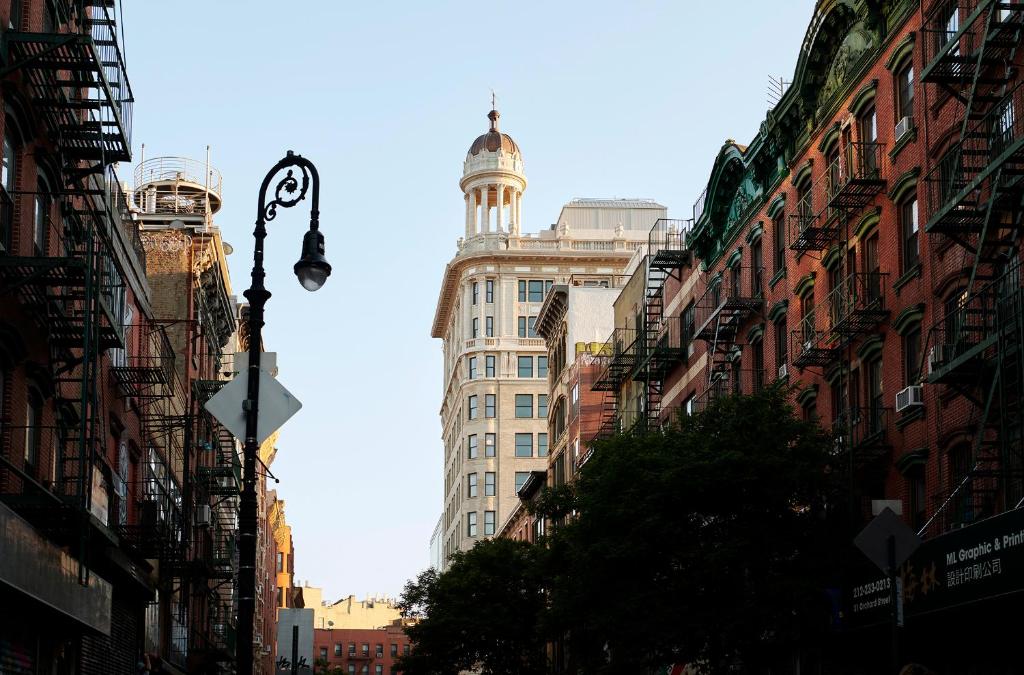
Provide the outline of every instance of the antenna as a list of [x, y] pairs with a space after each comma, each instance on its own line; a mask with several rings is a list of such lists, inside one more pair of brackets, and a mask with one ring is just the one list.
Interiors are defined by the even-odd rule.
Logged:
[[492, 87], [491, 92], [492, 106], [492, 110], [496, 110], [496, 96], [495, 92]]
[[791, 83], [780, 77], [776, 80], [774, 77], [770, 77], [767, 89], [767, 100], [770, 107], [775, 107], [779, 102]]

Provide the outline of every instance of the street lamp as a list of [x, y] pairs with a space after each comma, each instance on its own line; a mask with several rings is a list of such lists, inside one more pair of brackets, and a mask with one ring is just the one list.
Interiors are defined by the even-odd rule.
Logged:
[[[258, 197], [258, 213], [254, 232], [255, 244], [251, 287], [243, 293], [250, 305], [248, 320], [248, 391], [245, 403], [246, 427], [243, 455], [243, 480], [240, 498], [239, 533], [238, 627], [236, 647], [236, 666], [238, 675], [251, 675], [253, 671], [253, 639], [256, 580], [256, 543], [258, 528], [256, 485], [256, 459], [259, 451], [258, 434], [259, 375], [264, 307], [271, 294], [264, 286], [265, 271], [263, 265], [264, 243], [267, 232], [264, 224], [276, 217], [278, 208], [291, 208], [304, 199], [312, 181], [312, 198], [309, 230], [304, 234], [301, 256], [293, 270], [305, 290], [316, 291], [324, 284], [332, 269], [324, 256], [324, 238], [319, 229], [319, 178], [317, 170], [309, 160], [288, 150], [286, 156], [273, 167], [263, 180]], [[272, 198], [268, 203], [268, 190], [273, 179], [285, 169], [287, 173], [276, 184]]]

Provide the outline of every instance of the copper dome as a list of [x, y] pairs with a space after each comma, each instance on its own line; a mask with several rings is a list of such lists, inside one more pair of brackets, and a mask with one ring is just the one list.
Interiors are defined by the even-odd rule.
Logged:
[[500, 149], [508, 153], [514, 153], [521, 154], [517, 145], [513, 139], [508, 135], [498, 131], [498, 125], [497, 121], [501, 114], [496, 110], [491, 110], [487, 117], [491, 120], [490, 130], [486, 133], [479, 136], [472, 144], [469, 150], [469, 155], [476, 155], [483, 151], [496, 152]]

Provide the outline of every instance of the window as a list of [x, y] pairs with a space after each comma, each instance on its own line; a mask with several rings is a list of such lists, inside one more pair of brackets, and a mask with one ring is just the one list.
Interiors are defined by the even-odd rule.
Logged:
[[545, 294], [552, 287], [553, 280], [519, 280], [518, 285], [518, 298], [519, 302], [539, 302], [543, 301]]
[[46, 236], [49, 225], [51, 202], [50, 190], [45, 180], [40, 176], [34, 202], [34, 214], [33, 247], [36, 255], [44, 255], [46, 251]]
[[375, 645], [375, 655], [378, 659], [379, 658], [383, 657], [384, 653], [383, 644], [379, 643]]
[[478, 477], [476, 472], [468, 474], [467, 479], [467, 497], [474, 498], [478, 496]]
[[763, 294], [763, 259], [762, 242], [759, 237], [751, 245], [752, 279], [752, 290], [754, 297], [761, 297]]
[[494, 303], [494, 279], [487, 279], [485, 283], [485, 303]]
[[3, 148], [2, 167], [0, 167], [0, 181], [9, 195], [15, 191], [16, 162], [16, 145], [11, 135], [4, 135]]
[[523, 338], [527, 337], [527, 317], [519, 316], [517, 321], [518, 333], [518, 337]]
[[356, 654], [356, 647], [355, 643], [351, 642], [349, 643], [348, 644], [348, 655], [351, 656], [355, 656]]
[[[383, 675], [383, 665], [381, 664], [376, 664], [375, 667], [375, 675]], [[377, 655], [379, 656], [383, 656], [383, 652]]]
[[536, 323], [537, 317], [533, 316], [528, 317], [528, 326], [527, 337], [532, 338], [536, 338], [538, 335], [536, 331]]
[[477, 459], [478, 455], [478, 446], [477, 435], [473, 434], [467, 437], [467, 459]]
[[533, 378], [533, 356], [518, 356], [518, 377], [523, 378]]
[[908, 58], [904, 65], [896, 72], [896, 91], [897, 95], [896, 106], [896, 117], [898, 121], [904, 117], [913, 118], [913, 108], [914, 90], [913, 86], [914, 74], [912, 59]]
[[695, 396], [696, 395], [692, 394], [686, 398], [683, 405], [683, 410], [687, 416], [692, 416], [695, 411]]
[[494, 333], [493, 316], [485, 316], [485, 337], [493, 337]]
[[779, 275], [785, 267], [785, 252], [786, 250], [783, 213], [780, 211], [773, 220], [774, 273]]
[[903, 253], [903, 269], [904, 273], [908, 272], [919, 263], [919, 217], [917, 200], [915, 196], [903, 203], [900, 208], [900, 216], [902, 233]]
[[408, 656], [410, 653], [410, 646], [409, 644], [405, 644], [404, 646], [403, 644], [403, 655]]
[[537, 356], [537, 377], [542, 378], [546, 378], [548, 370], [548, 356]]
[[752, 345], [752, 350], [753, 384], [755, 393], [763, 389], [765, 380], [764, 347], [764, 339], [758, 338]]
[[361, 645], [361, 649], [362, 655], [367, 656], [369, 655], [369, 644], [367, 643], [362, 643]]
[[479, 318], [475, 317], [472, 320], [472, 338], [479, 338]]
[[533, 457], [533, 433], [515, 433], [515, 457]]
[[883, 396], [882, 362], [880, 357], [868, 363], [867, 372], [868, 377], [869, 417], [870, 433], [877, 433], [882, 431], [882, 421], [884, 403]]
[[496, 417], [496, 394], [485, 394], [485, 418], [491, 419]]
[[[390, 656], [393, 657], [397, 657], [398, 653], [398, 647], [397, 643], [391, 643], [390, 646]], [[490, 280], [488, 280], [489, 285], [490, 284]]]
[[484, 534], [486, 536], [491, 536], [495, 534], [496, 515], [496, 511], [485, 511]]
[[496, 492], [496, 476], [495, 472], [485, 472], [485, 496], [495, 496]]
[[682, 344], [688, 347], [694, 338], [695, 328], [695, 304], [692, 300], [685, 308], [682, 314]]
[[477, 418], [478, 412], [478, 397], [475, 395], [470, 395], [468, 398], [468, 411], [467, 415], [469, 420], [473, 420]]
[[334, 645], [334, 657], [338, 657], [342, 656], [342, 646], [339, 642]]
[[467, 513], [467, 537], [477, 537], [477, 512], [473, 511]]
[[485, 358], [485, 377], [491, 378], [495, 377], [496, 365], [496, 357], [492, 355], [487, 355]]
[[369, 675], [369, 665], [365, 663], [362, 667], [360, 672], [365, 675]]
[[515, 394], [515, 418], [533, 418], [533, 394]]
[[328, 648], [326, 647], [320, 647], [319, 652], [321, 661], [322, 660], [326, 660], [328, 656]]
[[530, 476], [530, 472], [515, 472], [515, 490], [517, 494], [522, 488]]
[[547, 418], [548, 414], [548, 394], [538, 394], [538, 403], [537, 418]]
[[43, 409], [44, 404], [42, 394], [34, 387], [29, 387], [27, 397], [25, 431], [25, 439], [24, 458], [27, 470], [34, 475], [38, 474], [39, 466]]
[[916, 325], [907, 331], [903, 338], [904, 348], [904, 364], [905, 386], [918, 385], [920, 377], [921, 355], [921, 330], [920, 325]]
[[[356, 672], [356, 667], [355, 665], [350, 663], [347, 667], [347, 671], [349, 675], [355, 675], [357, 671]], [[353, 654], [354, 656], [354, 651]]]
[[471, 304], [474, 305], [478, 304], [479, 288], [479, 282], [473, 282], [471, 286], [472, 290], [472, 297]]
[[527, 302], [527, 281], [523, 280], [518, 280], [518, 302]]
[[277, 552], [277, 573], [284, 573], [284, 552]]
[[788, 363], [787, 332], [787, 324], [786, 317], [784, 316], [775, 321], [775, 346], [776, 366], [780, 367]]
[[492, 433], [487, 433], [485, 436], [485, 456], [491, 458], [496, 457], [496, 434]]
[[866, 282], [867, 286], [866, 290], [867, 300], [871, 302], [880, 300], [882, 296], [882, 287], [881, 283], [882, 279], [879, 263], [878, 248], [878, 234], [877, 231], [864, 241], [864, 268], [867, 274]]
[[468, 375], [469, 379], [475, 379], [477, 376], [477, 357], [470, 357], [468, 361], [469, 365], [468, 370]]
[[909, 472], [905, 478], [907, 484], [907, 488], [911, 522], [912, 526], [915, 530], [919, 530], [925, 524], [927, 517], [927, 510], [924, 472], [919, 468], [914, 468]]
[[538, 457], [544, 457], [548, 456], [548, 433], [538, 433], [537, 442], [538, 453]]
[[862, 143], [862, 166], [856, 168], [862, 171], [865, 177], [874, 175], [878, 169], [878, 156], [875, 150], [877, 138], [876, 111], [874, 105], [870, 105], [860, 116], [859, 125], [860, 139]]

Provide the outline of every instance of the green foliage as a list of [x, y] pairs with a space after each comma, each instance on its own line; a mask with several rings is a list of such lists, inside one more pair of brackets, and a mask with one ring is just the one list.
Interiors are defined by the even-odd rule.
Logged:
[[421, 619], [418, 623], [406, 629], [412, 643], [411, 655], [400, 658], [399, 669], [407, 675], [455, 675], [463, 670], [475, 670], [483, 675], [529, 675], [544, 672], [544, 637], [538, 628], [538, 619], [544, 607], [539, 549], [526, 543], [504, 540], [488, 540], [480, 542], [468, 551], [455, 553], [448, 569], [443, 575], [429, 569], [405, 585], [400, 604], [405, 616]]
[[618, 436], [600, 444], [582, 471], [568, 504], [548, 504], [555, 513], [574, 508], [578, 515], [554, 534], [549, 543], [550, 630], [567, 635], [575, 668], [588, 672], [632, 673], [673, 662], [703, 663], [708, 672], [725, 671], [726, 665], [760, 660], [765, 652], [826, 625], [828, 616], [824, 593], [834, 551], [840, 550], [829, 515], [836, 498], [830, 463], [832, 442], [816, 425], [796, 418], [787, 402], [788, 392], [776, 386], [753, 396], [725, 397], [693, 417], [682, 416], [671, 430], [639, 436]]
[[815, 641], [828, 626], [831, 610], [824, 590], [833, 585], [829, 570], [838, 569], [837, 552], [846, 550], [847, 532], [834, 515], [834, 505], [843, 503], [837, 492], [832, 439], [815, 424], [797, 418], [787, 400], [793, 392], [774, 386], [754, 395], [721, 398], [693, 417], [682, 416], [669, 430], [641, 435], [621, 435], [599, 443], [574, 484], [545, 491], [533, 504], [534, 513], [548, 517], [550, 534], [542, 547], [509, 541], [486, 541], [455, 557], [444, 575], [429, 570], [407, 585], [401, 601], [406, 615], [423, 619], [409, 630], [414, 650], [400, 665], [408, 675], [455, 675], [461, 670], [478, 670], [485, 675], [545, 673], [544, 642], [559, 642], [568, 655], [568, 672], [643, 674], [673, 663], [699, 664], [706, 673], [743, 672], [778, 661], [795, 644]]

